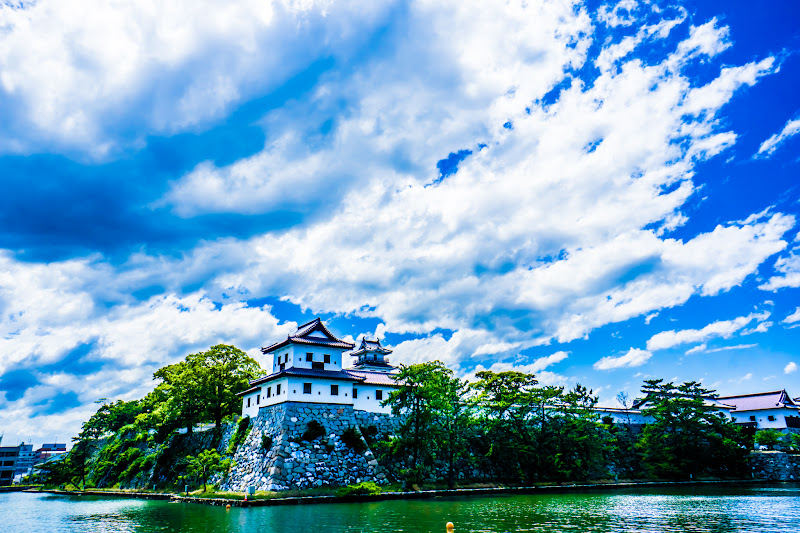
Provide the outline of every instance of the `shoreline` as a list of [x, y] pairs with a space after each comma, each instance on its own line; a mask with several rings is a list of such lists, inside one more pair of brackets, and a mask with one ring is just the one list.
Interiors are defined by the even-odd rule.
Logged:
[[462, 489], [437, 489], [414, 491], [388, 492], [371, 495], [359, 495], [337, 496], [333, 495], [315, 496], [297, 496], [254, 499], [250, 500], [227, 498], [208, 498], [170, 493], [111, 491], [88, 490], [84, 491], [67, 491], [55, 489], [40, 490], [28, 489], [19, 492], [47, 493], [65, 496], [100, 496], [170, 501], [215, 506], [250, 507], [331, 503], [359, 503], [379, 501], [413, 499], [429, 499], [443, 497], [458, 497], [481, 496], [499, 494], [548, 494], [657, 487], [678, 487], [711, 485], [716, 486], [741, 485], [768, 485], [794, 482], [749, 479], [733, 480], [656, 481], [648, 482], [585, 483], [520, 487], [468, 488]]

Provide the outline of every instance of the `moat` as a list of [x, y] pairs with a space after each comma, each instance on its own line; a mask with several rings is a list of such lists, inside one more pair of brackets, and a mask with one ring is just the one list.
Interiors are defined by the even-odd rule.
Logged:
[[93, 497], [78, 497], [28, 493], [0, 494], [4, 531], [33, 533], [56, 532], [230, 532], [291, 533], [322, 530], [327, 533], [380, 532], [443, 532], [446, 521], [454, 521], [457, 532], [557, 532], [578, 531], [590, 533], [669, 532], [738, 532], [781, 533], [795, 532], [800, 521], [800, 484], [776, 484], [770, 485], [739, 487], [692, 486], [672, 489], [629, 489], [624, 491], [536, 495], [507, 495], [371, 502], [359, 504], [345, 503], [225, 509], [221, 507], [169, 502]]

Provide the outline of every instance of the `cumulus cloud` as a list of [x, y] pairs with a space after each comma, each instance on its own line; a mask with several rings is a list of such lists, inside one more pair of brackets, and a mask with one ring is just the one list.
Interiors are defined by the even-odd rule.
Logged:
[[759, 286], [762, 290], [775, 291], [784, 288], [789, 288], [800, 287], [800, 254], [797, 249], [793, 249], [789, 255], [779, 257], [775, 262], [774, 269], [781, 275], [776, 275], [769, 278], [768, 282]]
[[800, 119], [794, 119], [787, 122], [781, 132], [773, 135], [763, 142], [760, 146], [756, 156], [765, 158], [771, 156], [779, 147], [782, 144], [792, 137], [800, 133]]
[[768, 319], [771, 314], [767, 311], [760, 313], [755, 313], [731, 320], [719, 321], [712, 323], [700, 329], [674, 330], [664, 331], [652, 336], [647, 342], [647, 350], [659, 350], [668, 349], [683, 344], [699, 342], [704, 342], [710, 339], [718, 337], [728, 339], [738, 332], [742, 331], [747, 325], [754, 321], [762, 323]]
[[786, 324], [792, 324], [800, 321], [800, 307], [797, 307], [795, 311], [791, 314], [786, 317], [782, 322]]
[[784, 374], [789, 374], [793, 373], [798, 370], [798, 365], [794, 362], [789, 362], [784, 368]]
[[28, 152], [46, 146], [68, 150], [86, 150], [101, 158], [121, 143], [136, 145], [148, 134], [187, 131], [220, 118], [246, 99], [274, 90], [319, 58], [333, 56], [345, 61], [392, 12], [392, 2], [346, 2], [278, 0], [274, 2], [251, 0], [229, 4], [203, 0], [163, 3], [147, 1], [110, 3], [93, 0], [25, 3], [22, 9], [0, 9], [0, 99], [4, 100], [8, 118], [0, 151]]
[[607, 370], [630, 367], [637, 367], [642, 365], [648, 361], [652, 356], [651, 352], [647, 350], [643, 350], [635, 348], [631, 348], [628, 352], [623, 355], [617, 357], [611, 356], [604, 357], [597, 361], [593, 365], [596, 370]]

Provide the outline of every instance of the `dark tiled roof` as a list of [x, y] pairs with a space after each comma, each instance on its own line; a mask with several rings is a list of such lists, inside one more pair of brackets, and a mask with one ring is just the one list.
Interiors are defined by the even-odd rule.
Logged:
[[[283, 340], [261, 349], [262, 353], [266, 354], [292, 343], [340, 348], [347, 350], [353, 348], [354, 344], [339, 339], [332, 334], [324, 325], [319, 317], [309, 322], [300, 326], [294, 334], [287, 336], [287, 339]], [[310, 334], [318, 331], [323, 333], [324, 336], [314, 336]]]
[[357, 379], [363, 383], [368, 384], [391, 386], [397, 386], [398, 384], [393, 378], [394, 374], [383, 372], [375, 372], [363, 370], [346, 369], [345, 372]]
[[795, 403], [785, 390], [774, 391], [744, 395], [722, 397], [719, 399], [728, 404], [734, 405], [736, 411], [744, 411], [782, 408], [786, 407], [791, 408], [798, 408]]
[[379, 339], [374, 341], [370, 341], [365, 338], [362, 338], [362, 341], [358, 349], [349, 355], [358, 356], [364, 353], [371, 352], [377, 352], [386, 355], [392, 353], [392, 350], [387, 349], [382, 346]]

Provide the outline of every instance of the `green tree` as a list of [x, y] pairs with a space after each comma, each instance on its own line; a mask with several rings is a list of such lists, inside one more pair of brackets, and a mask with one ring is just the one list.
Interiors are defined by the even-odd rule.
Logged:
[[641, 390], [645, 395], [646, 407], [642, 409], [643, 415], [652, 417], [653, 422], [646, 425], [637, 446], [641, 454], [645, 468], [652, 476], [672, 478], [683, 478], [705, 474], [716, 475], [738, 475], [745, 469], [747, 448], [745, 439], [734, 424], [725, 418], [711, 401], [716, 396], [713, 390], [703, 388], [697, 381], [686, 382], [678, 386], [659, 380], [646, 380]]
[[190, 455], [185, 457], [185, 463], [188, 473], [199, 479], [203, 486], [203, 492], [206, 492], [208, 479], [213, 473], [227, 471], [230, 466], [230, 459], [222, 460], [221, 455], [215, 450], [209, 449], [200, 452], [196, 457]]
[[408, 468], [405, 473], [407, 485], [422, 482], [429, 473], [436, 457], [438, 435], [435, 428], [437, 409], [442, 405], [438, 389], [441, 385], [443, 374], [450, 372], [439, 360], [407, 366], [401, 365], [399, 371], [394, 377], [399, 386], [390, 393], [384, 404], [390, 406], [393, 414], [402, 420], [397, 437], [391, 442], [391, 452], [396, 455], [409, 457]]
[[436, 444], [447, 466], [447, 481], [449, 489], [454, 487], [456, 476], [456, 466], [459, 461], [466, 458], [468, 449], [467, 444], [469, 431], [473, 423], [474, 404], [469, 397], [469, 384], [465, 381], [454, 376], [452, 370], [443, 368], [435, 374], [436, 383], [433, 389], [433, 405], [436, 410], [435, 423], [437, 427], [437, 435]]
[[510, 371], [497, 373], [490, 371], [481, 371], [475, 375], [480, 379], [470, 386], [478, 393], [475, 399], [489, 445], [488, 454], [508, 479], [518, 479], [524, 481], [531, 472], [536, 471], [536, 457], [534, 452], [536, 445], [531, 419], [536, 411], [540, 409], [542, 418], [546, 417], [546, 407], [547, 399], [554, 390], [536, 388], [538, 382], [533, 374]]
[[226, 416], [239, 413], [241, 409], [241, 399], [235, 395], [248, 387], [249, 381], [261, 375], [263, 371], [258, 363], [244, 352], [234, 346], [221, 344], [212, 347], [207, 351], [190, 355], [185, 359], [194, 374], [193, 381], [199, 387], [198, 396], [204, 407], [202, 412], [204, 419], [213, 421], [218, 429], [221, 425], [222, 421]]
[[784, 435], [781, 431], [773, 429], [764, 429], [755, 433], [755, 443], [759, 445], [767, 447], [768, 450], [773, 450], [784, 442]]
[[545, 429], [553, 441], [552, 448], [548, 450], [538, 450], [539, 455], [547, 458], [556, 471], [550, 475], [558, 479], [567, 480], [583, 479], [599, 477], [607, 473], [607, 466], [609, 462], [611, 436], [607, 429], [599, 422], [599, 418], [594, 409], [598, 400], [591, 390], [578, 384], [573, 389], [559, 396], [554, 404], [553, 410], [556, 414]]

